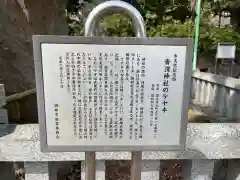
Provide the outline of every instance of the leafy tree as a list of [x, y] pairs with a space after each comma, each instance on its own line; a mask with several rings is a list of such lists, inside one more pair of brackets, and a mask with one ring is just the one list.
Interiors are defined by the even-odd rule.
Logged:
[[[193, 6], [196, 4], [196, 1], [180, 0], [164, 0], [160, 1], [156, 0], [143, 1], [125, 1], [132, 3], [142, 14], [145, 20], [147, 32], [148, 36], [153, 37], [153, 36], [158, 37], [187, 37], [194, 38], [194, 29], [195, 23], [192, 19]], [[217, 44], [219, 42], [232, 42], [236, 43], [238, 48], [238, 52], [240, 52], [239, 46], [240, 44], [240, 34], [230, 27], [223, 28], [219, 28], [209, 24], [209, 18], [212, 14], [216, 14], [217, 10], [216, 8], [217, 4], [209, 0], [204, 0], [202, 4], [201, 23], [200, 27], [199, 48], [199, 52], [202, 54], [214, 55], [216, 50]], [[100, 23], [99, 29], [102, 35], [109, 36], [135, 36], [133, 29], [133, 25], [130, 19], [123, 15], [115, 14], [104, 18]], [[231, 8], [235, 5], [235, 1], [228, 0], [228, 4], [221, 2], [221, 8], [226, 10]]]
[[[236, 30], [240, 31], [240, 18], [239, 20], [240, 12], [240, 0], [216, 0], [218, 1], [207, 0], [207, 1], [205, 0], [205, 3], [207, 3], [211, 5], [211, 10], [215, 15], [219, 15], [220, 20], [223, 17], [230, 17], [231, 19], [231, 23], [236, 29]], [[225, 14], [222, 13], [225, 12]], [[228, 15], [225, 15], [226, 14]]]

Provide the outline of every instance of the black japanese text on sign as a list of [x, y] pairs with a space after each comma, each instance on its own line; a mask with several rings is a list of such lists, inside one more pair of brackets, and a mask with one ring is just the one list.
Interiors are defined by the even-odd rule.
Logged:
[[183, 116], [183, 107], [189, 102], [185, 102], [186, 75], [185, 70], [190, 64], [186, 66], [187, 52], [187, 45], [142, 45], [120, 44], [116, 45], [86, 44], [63, 44], [41, 43], [42, 81], [44, 82], [42, 86], [44, 90], [43, 94], [44, 98], [45, 125], [47, 137], [47, 142], [49, 146], [63, 146], [76, 147], [85, 145], [102, 147], [113, 146], [152, 146], [180, 146]]

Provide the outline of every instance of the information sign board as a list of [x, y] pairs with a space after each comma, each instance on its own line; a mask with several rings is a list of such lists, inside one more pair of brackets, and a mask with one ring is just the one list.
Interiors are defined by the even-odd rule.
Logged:
[[165, 150], [180, 150], [184, 148], [186, 136], [187, 120], [187, 115], [189, 103], [190, 84], [192, 72], [192, 65], [193, 45], [192, 40], [186, 39], [146, 38], [128, 38], [49, 36], [34, 36], [33, 40], [39, 115], [41, 147], [43, 151], [118, 151]]
[[235, 59], [236, 48], [235, 44], [231, 43], [218, 43], [216, 57], [218, 59], [231, 59], [228, 61], [232, 62], [232, 59]]

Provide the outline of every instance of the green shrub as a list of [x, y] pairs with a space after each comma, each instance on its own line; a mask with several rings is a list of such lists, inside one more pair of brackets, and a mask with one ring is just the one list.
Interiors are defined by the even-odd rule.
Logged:
[[[200, 24], [199, 47], [199, 53], [215, 54], [218, 41], [219, 42], [232, 42], [236, 44], [238, 54], [240, 51], [240, 34], [230, 27], [224, 28], [220, 28], [209, 25], [205, 23]], [[188, 20], [183, 23], [179, 21], [170, 19], [165, 19], [162, 24], [153, 25], [156, 17], [154, 14], [147, 14], [146, 25], [147, 35], [150, 37], [178, 37], [176, 38], [185, 37], [194, 38], [194, 32], [195, 24], [190, 20]], [[133, 24], [129, 18], [123, 15], [119, 14], [115, 14], [105, 17], [99, 24], [99, 31], [101, 35], [106, 36], [132, 37], [135, 36]], [[75, 33], [75, 35], [80, 34], [76, 32], [81, 31], [81, 28], [78, 28]]]

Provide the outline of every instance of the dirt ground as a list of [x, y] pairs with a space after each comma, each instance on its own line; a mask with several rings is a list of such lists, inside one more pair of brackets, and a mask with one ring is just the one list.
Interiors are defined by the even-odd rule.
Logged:
[[[130, 180], [130, 174], [131, 162], [129, 161], [117, 160], [119, 161], [113, 160], [109, 161], [106, 161], [106, 180]], [[159, 172], [161, 172], [160, 175], [159, 180], [183, 180], [182, 173], [181, 162], [177, 160], [173, 160], [169, 161], [164, 161], [163, 165], [161, 165], [161, 169], [159, 166]], [[58, 180], [81, 180], [81, 167], [80, 163], [76, 163], [64, 176], [58, 177]], [[20, 169], [16, 170], [16, 180], [24, 180], [24, 171], [23, 169]]]

